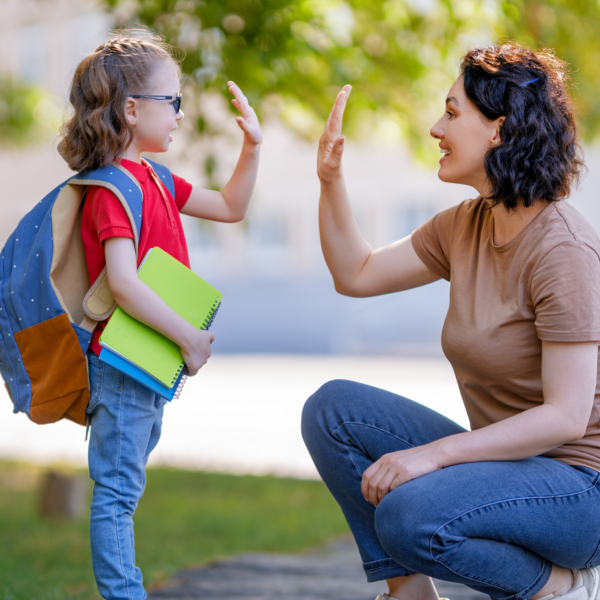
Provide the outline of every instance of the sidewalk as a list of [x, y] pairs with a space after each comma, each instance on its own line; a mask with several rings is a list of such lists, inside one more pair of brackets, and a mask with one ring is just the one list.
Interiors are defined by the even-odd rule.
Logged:
[[[164, 586], [149, 592], [149, 600], [241, 599], [246, 600], [337, 600], [373, 600], [379, 594], [387, 590], [385, 582], [367, 583], [356, 547], [351, 538], [343, 538], [335, 541], [323, 549], [305, 554], [250, 554], [242, 555], [197, 568], [185, 570], [177, 574]], [[459, 584], [435, 581], [439, 595], [452, 600], [487, 600], [487, 596]]]

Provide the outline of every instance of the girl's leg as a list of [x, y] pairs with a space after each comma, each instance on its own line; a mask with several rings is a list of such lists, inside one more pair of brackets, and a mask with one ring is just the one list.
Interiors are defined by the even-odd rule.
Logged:
[[327, 382], [306, 402], [302, 417], [302, 432], [305, 443], [322, 478], [344, 513], [358, 546], [368, 581], [374, 581], [412, 575], [415, 571], [400, 565], [388, 555], [379, 541], [374, 523], [375, 507], [364, 499], [360, 490], [362, 474], [375, 461], [386, 453], [421, 445], [465, 430], [449, 419], [419, 404], [381, 389], [345, 380]]
[[92, 397], [88, 411], [92, 416], [92, 426], [89, 447], [89, 463], [90, 477], [95, 481], [90, 518], [90, 534], [93, 567], [99, 591], [105, 600], [142, 600], [147, 597], [143, 587], [141, 571], [136, 567], [132, 517], [145, 487], [145, 466], [150, 452], [155, 446], [159, 439], [164, 402], [161, 398], [118, 371], [101, 362], [96, 356], [88, 355], [89, 359]]

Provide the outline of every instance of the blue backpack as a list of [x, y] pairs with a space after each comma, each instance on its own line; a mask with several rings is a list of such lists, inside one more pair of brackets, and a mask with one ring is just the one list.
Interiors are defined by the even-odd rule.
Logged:
[[[82, 425], [86, 423], [86, 410], [90, 397], [86, 352], [97, 322], [107, 319], [116, 307], [109, 288], [105, 268], [90, 288], [81, 234], [81, 220], [84, 200], [88, 185], [102, 186], [112, 191], [120, 200], [129, 218], [133, 230], [136, 256], [141, 228], [143, 195], [140, 184], [130, 172], [115, 162], [100, 169], [78, 173], [50, 192], [22, 219], [2, 250], [0, 262], [0, 372], [16, 413], [25, 412], [34, 423], [45, 424], [67, 419]], [[174, 182], [169, 169], [157, 163], [148, 161], [170, 193], [174, 198]]]

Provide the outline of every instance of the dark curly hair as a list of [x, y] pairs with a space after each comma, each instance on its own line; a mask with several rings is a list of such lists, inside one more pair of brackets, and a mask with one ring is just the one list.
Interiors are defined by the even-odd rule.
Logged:
[[105, 166], [117, 158], [131, 144], [132, 132], [124, 112], [125, 103], [130, 94], [150, 93], [147, 89], [157, 63], [169, 61], [176, 65], [180, 78], [181, 72], [179, 64], [173, 56], [171, 47], [164, 43], [157, 35], [146, 29], [122, 30], [83, 59], [76, 69], [70, 91], [70, 101], [74, 110], [73, 115], [61, 128], [62, 139], [57, 149], [72, 170], [76, 171], [91, 170]]
[[577, 141], [577, 129], [572, 103], [568, 93], [568, 65], [548, 50], [533, 51], [515, 43], [507, 43], [470, 50], [463, 58], [460, 70], [463, 76], [466, 95], [486, 118], [492, 120], [505, 116], [500, 132], [502, 143], [488, 151], [485, 158], [485, 168], [492, 187], [490, 199], [494, 204], [503, 203], [507, 210], [515, 209], [519, 204], [529, 207], [537, 199], [552, 202], [568, 197], [572, 184], [577, 182], [584, 167], [581, 149]]

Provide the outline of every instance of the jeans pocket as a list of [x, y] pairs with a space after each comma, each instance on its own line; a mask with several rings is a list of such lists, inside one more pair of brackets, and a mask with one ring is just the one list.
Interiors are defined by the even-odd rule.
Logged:
[[103, 363], [94, 353], [87, 353], [88, 361], [90, 393], [91, 396], [90, 401], [86, 410], [87, 414], [91, 414], [94, 410], [101, 398], [103, 380], [105, 363]]

